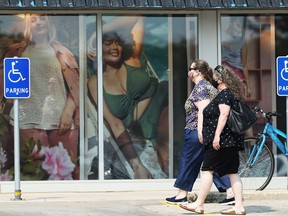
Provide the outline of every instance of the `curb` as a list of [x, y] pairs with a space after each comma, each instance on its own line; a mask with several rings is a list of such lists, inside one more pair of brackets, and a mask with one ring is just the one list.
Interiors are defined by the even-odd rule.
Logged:
[[[248, 190], [244, 190], [243, 192], [243, 196], [244, 200], [265, 200], [269, 199], [278, 200], [288, 200], [288, 191], [287, 189], [277, 190], [274, 189], [272, 190], [267, 189], [262, 191]], [[226, 198], [226, 193], [221, 193], [212, 191], [212, 192], [209, 193], [205, 201], [207, 203], [213, 203], [218, 202]], [[198, 191], [196, 192], [190, 192], [188, 195], [188, 201], [190, 202], [194, 202], [197, 198]]]

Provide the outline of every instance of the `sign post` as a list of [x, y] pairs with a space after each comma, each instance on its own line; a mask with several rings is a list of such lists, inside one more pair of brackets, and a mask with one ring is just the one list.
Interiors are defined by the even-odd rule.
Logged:
[[15, 191], [15, 200], [22, 200], [21, 196], [20, 179], [20, 150], [19, 127], [19, 117], [18, 113], [19, 107], [19, 103], [18, 99], [24, 99], [30, 97], [30, 60], [27, 58], [20, 58], [14, 57], [16, 58], [4, 58], [4, 97], [8, 99], [14, 99], [13, 107], [14, 111], [14, 169]]
[[[278, 96], [286, 96], [286, 118], [287, 120], [288, 114], [288, 72], [288, 56], [280, 56], [278, 57], [277, 58], [277, 64], [276, 62], [277, 68], [277, 92]], [[288, 133], [288, 123], [286, 120], [286, 136], [287, 136]], [[288, 141], [288, 137], [287, 137], [286, 138], [286, 143], [285, 148], [286, 150], [287, 151]], [[288, 174], [287, 176], [287, 190], [288, 188]], [[288, 165], [287, 167], [287, 174], [288, 172]], [[287, 158], [287, 162], [288, 164], [288, 160]], [[286, 151], [286, 154], [288, 153]]]

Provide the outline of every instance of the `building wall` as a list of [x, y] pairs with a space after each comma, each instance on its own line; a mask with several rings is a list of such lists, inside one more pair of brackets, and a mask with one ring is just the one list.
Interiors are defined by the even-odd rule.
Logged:
[[[185, 124], [184, 102], [194, 86], [187, 78], [187, 70], [193, 59], [199, 58], [207, 60], [212, 68], [221, 63], [221, 49], [223, 45], [224, 34], [222, 30], [226, 28], [235, 12], [214, 10], [188, 11], [182, 11], [175, 14], [171, 11], [166, 11], [158, 16], [157, 11], [144, 13], [145, 23], [143, 29], [145, 38], [142, 43], [145, 56], [141, 56], [141, 61], [149, 75], [157, 78], [159, 83], [168, 82], [169, 88], [166, 95], [169, 99], [168, 110], [169, 123], [168, 132], [169, 141], [166, 151], [168, 158], [169, 165], [165, 168], [157, 156], [157, 142], [147, 137], [141, 138], [130, 133], [133, 142], [138, 155], [149, 168], [154, 178], [159, 179], [152, 184], [150, 180], [133, 181], [135, 174], [125, 155], [115, 140], [116, 135], [112, 133], [111, 125], [105, 119], [101, 119], [105, 110], [96, 106], [88, 95], [87, 82], [94, 74], [98, 74], [98, 79], [94, 83], [102, 87], [105, 67], [102, 68], [103, 55], [100, 51], [103, 47], [101, 39], [103, 29], [99, 27], [103, 15], [103, 22], [108, 23], [112, 19], [121, 15], [127, 18], [127, 11], [105, 11], [98, 15], [92, 11], [79, 10], [79, 13], [70, 14], [60, 10], [53, 13], [52, 18], [57, 34], [57, 40], [70, 50], [79, 66], [79, 93], [80, 123], [76, 157], [68, 151], [60, 151], [60, 143], [52, 143], [47, 146], [62, 155], [68, 155], [65, 168], [79, 167], [79, 178], [73, 169], [67, 176], [59, 175], [53, 175], [48, 169], [43, 168], [43, 158], [34, 155], [33, 161], [30, 157], [36, 144], [39, 153], [43, 143], [31, 142], [21, 140], [21, 179], [26, 190], [35, 190], [30, 188], [34, 180], [49, 182], [48, 190], [61, 190], [65, 188], [69, 190], [74, 189], [75, 185], [83, 190], [101, 190], [106, 187], [115, 190], [130, 189], [132, 183], [134, 189], [148, 188], [170, 188], [179, 170], [178, 166], [183, 138], [183, 128]], [[248, 42], [248, 56], [247, 60], [251, 89], [251, 96], [246, 99], [251, 106], [260, 106], [267, 111], [282, 109], [284, 101], [275, 94], [275, 56], [279, 55], [279, 48], [284, 46], [283, 36], [287, 33], [286, 27], [280, 24], [287, 14], [274, 15], [274, 10], [264, 14], [255, 10], [247, 14], [237, 10], [237, 17], [248, 19], [245, 25], [245, 38]], [[8, 14], [0, 15], [1, 25], [1, 56], [9, 46], [23, 40], [24, 26], [23, 16]], [[6, 154], [7, 160], [1, 169], [3, 177], [11, 182], [0, 182], [4, 192], [11, 190], [13, 185], [13, 169], [14, 165], [13, 156], [13, 134], [11, 130], [11, 124], [7, 122], [2, 126], [8, 130], [1, 137], [1, 142]], [[96, 57], [92, 60], [87, 57], [89, 51], [88, 40], [95, 31], [98, 38], [93, 44], [98, 48]], [[287, 164], [280, 153], [277, 157], [278, 166], [275, 175], [282, 176], [287, 175]], [[263, 125], [264, 119], [260, 119], [251, 132], [254, 136]], [[103, 97], [101, 90], [98, 86], [98, 104], [102, 105]], [[9, 103], [7, 103], [2, 113], [9, 114]], [[276, 119], [280, 127], [284, 130], [283, 119]], [[39, 191], [44, 190], [41, 181]], [[71, 139], [66, 139], [67, 145], [68, 147]], [[163, 123], [161, 127], [163, 130], [167, 124]], [[121, 28], [120, 33], [128, 33]], [[50, 179], [63, 181], [46, 181], [50, 178]], [[46, 90], [50, 82], [47, 82], [47, 86], [43, 86]], [[54, 161], [53, 166], [59, 168]], [[138, 14], [140, 15], [139, 11], [132, 11]], [[75, 180], [69, 182], [70, 177]], [[113, 186], [117, 182], [117, 186]]]

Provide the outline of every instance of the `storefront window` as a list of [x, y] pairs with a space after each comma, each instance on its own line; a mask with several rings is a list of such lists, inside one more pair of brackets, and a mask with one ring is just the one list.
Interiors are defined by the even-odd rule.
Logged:
[[[62, 15], [23, 14], [19, 15], [0, 15], [1, 74], [3, 71], [3, 59], [16, 56], [30, 58], [31, 95], [29, 99], [21, 99], [19, 105], [20, 143], [20, 162], [21, 180], [58, 180], [97, 179], [123, 179], [146, 178], [163, 179], [177, 175], [180, 152], [183, 139], [185, 120], [184, 104], [188, 94], [187, 67], [197, 55], [197, 16], [139, 15], [103, 15], [102, 20], [102, 45], [103, 97], [98, 100], [97, 73], [99, 66], [97, 62], [97, 55], [101, 55], [97, 46], [97, 15]], [[1, 149], [0, 149], [1, 180], [14, 180], [13, 100], [5, 99], [2, 94], [0, 132]], [[103, 105], [104, 119], [103, 135], [104, 142], [99, 142], [98, 113], [98, 105]], [[173, 105], [173, 114], [169, 113], [169, 106]], [[83, 92], [87, 92], [87, 97], [82, 98]], [[99, 158], [102, 153], [104, 162]], [[1, 95], [4, 87], [1, 83]], [[84, 120], [79, 117], [84, 113]], [[82, 120], [83, 127], [79, 127]]]
[[[275, 18], [275, 59], [279, 56], [287, 56], [288, 52], [287, 39], [288, 31], [288, 27], [286, 24], [288, 20], [288, 15], [286, 14], [276, 14], [274, 20]], [[287, 133], [287, 97], [280, 96], [276, 96], [276, 100], [277, 112], [282, 114], [281, 115], [281, 116], [277, 118], [277, 128]], [[277, 172], [277, 176], [287, 176], [287, 168], [288, 164], [287, 161], [287, 157], [278, 150], [277, 151], [277, 158], [276, 163], [277, 167], [276, 172]], [[287, 141], [285, 140], [281, 140], [285, 143]]]
[[[109, 179], [158, 178], [167, 178], [169, 162], [168, 155], [169, 151], [168, 132], [169, 134], [168, 121], [168, 16], [150, 16], [108, 15], [103, 17], [103, 25], [102, 29], [103, 33], [102, 41], [103, 69], [103, 83], [104, 123], [104, 178]], [[90, 77], [88, 83], [88, 91], [91, 95], [92, 104], [96, 105], [95, 110], [97, 110], [97, 72], [95, 71]], [[92, 164], [96, 169], [97, 173], [97, 164]], [[96, 158], [95, 162], [98, 163]]]
[[172, 21], [173, 28], [172, 32], [173, 44], [172, 50], [173, 50], [172, 56], [173, 62], [173, 169], [172, 178], [177, 178], [179, 171], [179, 165], [181, 157], [182, 146], [184, 142], [184, 130], [186, 122], [186, 114], [184, 106], [185, 102], [186, 101], [194, 86], [192, 82], [188, 77], [188, 69], [193, 61], [198, 58], [198, 17], [194, 15], [185, 16], [179, 15], [174, 15]]
[[[274, 59], [272, 57], [272, 51], [274, 48], [274, 43], [272, 43], [272, 36], [275, 32], [272, 32], [273, 18], [269, 15], [223, 15], [221, 18], [221, 56], [222, 64], [231, 67], [243, 82], [245, 85], [245, 101], [252, 107], [258, 106], [265, 111], [272, 111], [272, 77], [272, 67]], [[252, 129], [247, 132], [247, 136], [252, 136], [257, 134], [259, 129], [261, 129], [263, 125], [263, 120], [259, 119], [258, 123]]]
[[[288, 20], [286, 15], [250, 15], [225, 15], [221, 16], [221, 52], [222, 64], [230, 66], [239, 76], [246, 85], [246, 102], [252, 107], [258, 106], [267, 113], [276, 110], [283, 115], [277, 119], [277, 127], [284, 131], [286, 130], [285, 125], [285, 98], [277, 96], [275, 88], [276, 84], [276, 73], [275, 66], [277, 56], [287, 56], [286, 42], [287, 28], [284, 24]], [[274, 152], [277, 166], [276, 175], [281, 176], [287, 175], [287, 161], [285, 156], [276, 150], [275, 146], [272, 145], [271, 141], [266, 142]], [[258, 122], [254, 125], [252, 129], [248, 130], [246, 135], [250, 137], [255, 135], [263, 129], [266, 118], [259, 115]]]
[[[195, 57], [197, 48], [196, 39], [196, 31], [197, 25], [195, 17], [190, 17], [186, 22], [186, 16], [181, 15], [173, 17], [154, 15], [133, 16], [127, 15], [104, 15], [103, 20], [102, 32], [103, 84], [104, 122], [104, 179], [129, 179], [140, 178], [145, 179], [149, 178], [160, 179], [169, 178], [178, 167], [172, 169], [174, 160], [178, 164], [179, 151], [183, 137], [177, 135], [177, 141], [169, 140], [169, 133], [183, 125], [179, 120], [185, 120], [184, 104], [187, 93], [187, 61]], [[95, 68], [94, 73], [89, 75], [88, 84], [89, 99], [94, 106], [94, 115], [97, 115], [97, 76]], [[180, 99], [181, 106], [178, 102], [172, 117], [176, 121], [176, 125], [169, 125], [169, 107], [170, 103], [169, 94], [169, 76], [173, 74], [174, 95], [173, 100]], [[91, 165], [95, 169], [93, 173], [98, 173], [98, 155], [95, 155]], [[96, 46], [95, 33], [89, 41], [94, 40], [94, 46]], [[88, 179], [97, 179], [97, 175]], [[180, 130], [183, 135], [184, 125]], [[177, 109], [179, 105], [183, 109]], [[98, 140], [95, 145], [98, 146]], [[186, 31], [187, 25], [189, 30]]]
[[[13, 132], [14, 120], [13, 100], [3, 97], [3, 60], [7, 57], [26, 57], [30, 59], [31, 95], [29, 99], [20, 99], [19, 105], [20, 147], [20, 162], [21, 180], [60, 180], [137, 179], [164, 179], [177, 177], [182, 146], [184, 139], [185, 117], [184, 104], [193, 87], [193, 83], [187, 79], [187, 69], [193, 60], [198, 58], [198, 17], [194, 15], [177, 14], [173, 15], [158, 15], [154, 14], [136, 15], [110, 14], [74, 15], [60, 14], [56, 15], [28, 14], [17, 14], [13, 15], [0, 15], [0, 54], [1, 58], [0, 95], [0, 181], [13, 181], [14, 169], [14, 136]], [[220, 30], [221, 64], [232, 68], [245, 85], [245, 100], [252, 107], [257, 106], [267, 112], [275, 110], [284, 115], [276, 120], [279, 129], [286, 131], [285, 112], [285, 97], [276, 96], [275, 85], [275, 66], [276, 56], [287, 56], [286, 40], [288, 32], [286, 14], [271, 15], [267, 14], [221, 14], [220, 19]], [[286, 157], [281, 154], [275, 154], [277, 158], [277, 176], [287, 175], [287, 166]], [[247, 136], [255, 136], [264, 126], [265, 118], [260, 117], [252, 129], [247, 131]], [[98, 106], [103, 106], [103, 126], [98, 123]], [[97, 85], [99, 68], [101, 72], [101, 88]], [[100, 48], [97, 42], [99, 35], [102, 41]], [[103, 130], [103, 142], [98, 133]], [[99, 89], [104, 91], [98, 99]]]
[[[79, 179], [78, 153], [79, 143], [79, 69], [78, 65], [79, 47], [78, 16], [54, 16], [38, 14], [25, 14], [21, 15], [0, 16], [1, 64], [1, 73], [3, 73], [3, 59], [7, 57], [26, 57], [30, 59], [30, 98], [19, 100], [20, 153], [21, 155], [20, 162], [21, 180], [66, 180]], [[3, 98], [3, 77], [1, 74], [1, 133], [0, 137], [1, 141], [1, 180], [11, 180], [13, 176], [14, 164], [14, 153], [13, 127], [14, 123], [13, 106], [13, 100]], [[17, 63], [15, 60], [15, 69], [17, 69]]]

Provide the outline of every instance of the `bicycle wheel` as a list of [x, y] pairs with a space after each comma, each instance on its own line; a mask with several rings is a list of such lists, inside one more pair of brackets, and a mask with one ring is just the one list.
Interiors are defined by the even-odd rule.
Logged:
[[[257, 138], [246, 138], [244, 142], [244, 151], [239, 151], [239, 157], [240, 165], [238, 171], [243, 183], [243, 189], [260, 190], [264, 190], [271, 180], [273, 176], [275, 163], [274, 156], [272, 152], [269, 147], [265, 144], [257, 160], [253, 166], [247, 162], [253, 148], [256, 144], [258, 150]], [[253, 159], [256, 156], [252, 155], [252, 156]], [[258, 142], [259, 143], [262, 141]]]

